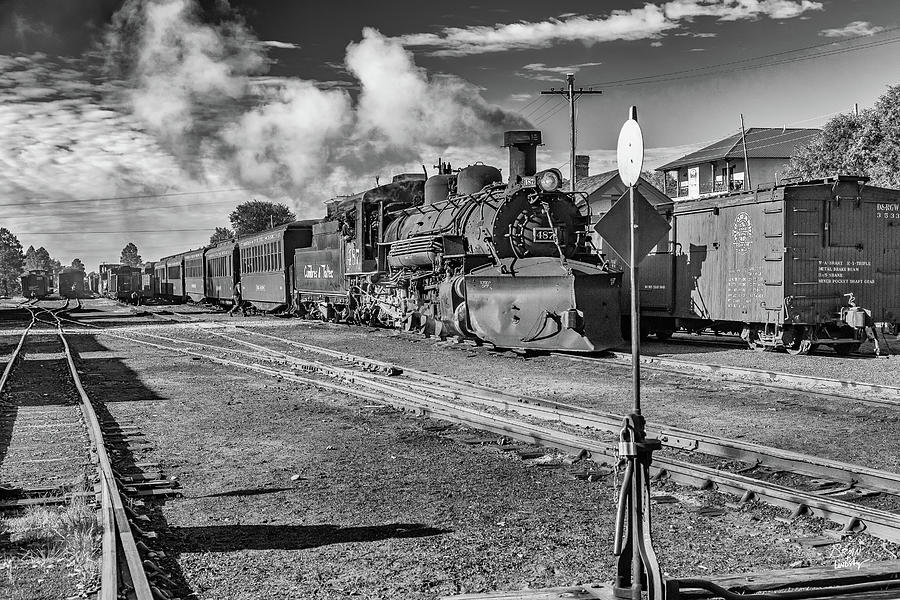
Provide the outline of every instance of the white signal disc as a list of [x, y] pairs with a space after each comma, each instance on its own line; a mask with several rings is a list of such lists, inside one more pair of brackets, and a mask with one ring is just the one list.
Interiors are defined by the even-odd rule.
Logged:
[[638, 122], [634, 119], [630, 119], [624, 123], [619, 135], [617, 149], [617, 165], [619, 174], [624, 184], [631, 187], [636, 184], [640, 177], [643, 164], [644, 150], [642, 132]]

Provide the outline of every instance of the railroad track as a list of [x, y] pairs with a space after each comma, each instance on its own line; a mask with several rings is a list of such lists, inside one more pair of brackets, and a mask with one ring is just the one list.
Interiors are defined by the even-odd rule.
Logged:
[[[900, 407], [900, 387], [849, 380], [828, 378], [775, 371], [683, 360], [671, 358], [644, 355], [640, 357], [642, 367], [651, 370], [686, 376], [714, 377], [719, 379], [754, 385], [759, 387], [796, 392], [803, 392], [817, 397], [847, 400], [852, 400], [874, 406], [894, 408]], [[611, 352], [608, 357], [596, 357], [554, 352], [553, 355], [569, 360], [597, 364], [616, 364], [631, 367], [631, 353]]]
[[[30, 450], [44, 452], [43, 458], [30, 462], [32, 468], [18, 471], [18, 480], [43, 481], [43, 486], [7, 490], [7, 496], [17, 496], [2, 502], [2, 508], [11, 509], [36, 504], [68, 502], [72, 494], [57, 484], [46, 486], [48, 465], [61, 464], [70, 466], [67, 476], [72, 474], [72, 466], [89, 485], [81, 493], [90, 497], [99, 496], [99, 513], [102, 530], [99, 600], [117, 600], [122, 593], [136, 600], [155, 600], [172, 597], [150, 583], [145, 568], [146, 559], [142, 558], [130, 519], [132, 512], [107, 448], [105, 437], [122, 436], [120, 432], [106, 430], [83, 386], [62, 324], [65, 312], [72, 307], [68, 299], [63, 306], [49, 309], [36, 304], [28, 307], [31, 317], [0, 378], [0, 393], [4, 392], [9, 401], [5, 403], [4, 424], [12, 429], [9, 439], [15, 440], [20, 429], [41, 428], [43, 436], [35, 440], [39, 446]], [[25, 354], [33, 354], [40, 349], [46, 350], [40, 355], [64, 363], [51, 374], [67, 389], [60, 398], [42, 399], [53, 395], [36, 391], [46, 387], [51, 375], [47, 364], [30, 368]], [[4, 468], [11, 463], [10, 458], [16, 458], [16, 447], [11, 444], [4, 456]], [[60, 474], [59, 469], [49, 474], [49, 481], [59, 481]], [[43, 337], [36, 344], [32, 336]], [[39, 408], [36, 418], [30, 413]], [[54, 455], [45, 456], [47, 449]]]
[[[747, 384], [763, 388], [803, 393], [824, 399], [851, 400], [874, 406], [892, 408], [900, 408], [900, 387], [841, 379], [829, 378], [759, 369], [644, 355], [640, 360], [645, 369], [689, 377], [707, 377]], [[631, 367], [631, 353], [613, 351], [602, 357], [578, 355], [553, 351], [551, 355], [568, 360], [625, 367]], [[181, 323], [196, 323], [197, 319], [184, 315], [170, 319], [165, 315], [150, 313], [158, 318]]]
[[[103, 330], [106, 334], [167, 351], [181, 353], [291, 381], [348, 394], [532, 444], [554, 447], [581, 456], [587, 451], [594, 461], [614, 465], [617, 461], [617, 436], [623, 417], [544, 399], [511, 394], [334, 350], [258, 332], [248, 328], [203, 324], [185, 330], [206, 333], [212, 340], [200, 341], [153, 333], [145, 329], [131, 332]], [[702, 488], [711, 486], [735, 494], [743, 500], [756, 499], [791, 509], [793, 515], [810, 514], [841, 524], [847, 532], [864, 530], [883, 539], [900, 542], [900, 514], [855, 503], [847, 499], [881, 493], [900, 496], [900, 478], [897, 474], [745, 442], [724, 439], [650, 423], [648, 432], [662, 440], [665, 450], [653, 458], [656, 476], [667, 476], [680, 483]], [[804, 479], [804, 486], [777, 484], [778, 473], [788, 473]], [[728, 470], [708, 465], [711, 459], [730, 461], [735, 468]], [[524, 417], [551, 423], [553, 427], [528, 421]], [[605, 439], [598, 439], [597, 432], [605, 433]]]

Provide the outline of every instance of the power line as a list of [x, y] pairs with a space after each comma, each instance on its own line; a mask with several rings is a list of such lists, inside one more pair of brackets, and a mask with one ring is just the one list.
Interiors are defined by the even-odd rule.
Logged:
[[[208, 202], [197, 202], [189, 204], [168, 205], [154, 206], [146, 206], [135, 208], [127, 206], [98, 207], [94, 209], [103, 213], [108, 213], [112, 211], [123, 210], [132, 213], [151, 210], [162, 210], [176, 208], [181, 208], [190, 209], [199, 206], [207, 206], [232, 203], [236, 200], [217, 200]], [[43, 214], [43, 215], [28, 214], [4, 216], [3, 219], [44, 218], [48, 216], [83, 215], [88, 216], [88, 212], [93, 209], [76, 209], [73, 211], [55, 211], [50, 215]], [[32, 205], [22, 205], [18, 208], [29, 209]]]
[[[615, 87], [620, 87], [662, 82], [714, 74], [726, 67], [790, 55], [795, 53], [824, 48], [832, 48], [824, 52], [755, 65], [749, 65], [736, 70], [738, 71], [758, 68], [762, 68], [828, 56], [870, 48], [892, 43], [900, 42], [900, 37], [889, 38], [885, 40], [876, 40], [850, 47], [833, 48], [834, 45], [872, 37], [867, 35], [862, 35], [836, 42], [828, 42], [806, 47], [731, 61], [714, 65], [639, 77], [595, 83], [594, 86]], [[893, 27], [884, 30], [874, 35], [883, 35], [900, 29], [900, 27]]]
[[11, 207], [58, 204], [81, 203], [108, 201], [157, 198], [193, 195], [212, 194], [239, 191], [253, 191], [248, 188], [239, 187], [219, 190], [206, 190], [186, 192], [177, 192], [154, 194], [94, 198], [88, 199], [76, 199], [40, 201], [0, 204], [0, 207]]
[[[184, 232], [207, 232], [212, 231], [216, 228], [214, 227], [199, 229], [167, 229], [145, 230], [130, 230], [108, 231], [78, 231], [77, 234], [113, 234], [117, 235], [121, 234], [142, 233], [161, 233]], [[73, 231], [70, 230], [66, 231], [48, 231], [26, 232], [18, 232], [15, 236], [36, 235], [73, 235]]]

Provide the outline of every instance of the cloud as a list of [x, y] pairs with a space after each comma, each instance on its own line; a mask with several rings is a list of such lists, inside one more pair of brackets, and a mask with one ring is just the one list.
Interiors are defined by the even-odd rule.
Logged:
[[874, 35], [884, 30], [883, 27], [873, 25], [866, 21], [854, 21], [840, 28], [826, 29], [819, 32], [819, 35], [827, 37], [836, 37], [840, 38], [869, 36]]
[[270, 40], [260, 42], [261, 45], [268, 47], [276, 48], [281, 49], [301, 49], [301, 45], [294, 43]]
[[521, 72], [517, 73], [518, 76], [534, 80], [558, 83], [565, 80], [565, 75], [569, 73], [576, 73], [579, 69], [602, 65], [602, 62], [588, 62], [564, 66], [549, 66], [542, 63], [533, 63], [524, 65], [522, 68], [525, 72]]
[[603, 64], [602, 62], [585, 62], [587, 63], [582, 63], [565, 66], [549, 66], [542, 63], [533, 63], [525, 65], [522, 68], [529, 71], [548, 72], [565, 74], [575, 72], [580, 69], [588, 67], [599, 66]]
[[615, 10], [604, 16], [567, 15], [539, 22], [498, 23], [492, 26], [448, 27], [436, 33], [413, 33], [397, 37], [404, 46], [422, 49], [434, 56], [461, 56], [519, 49], [543, 48], [575, 41], [589, 45], [620, 40], [654, 39], [699, 17], [711, 17], [721, 21], [732, 21], [762, 18], [785, 19], [798, 17], [809, 11], [822, 9], [822, 3], [809, 0], [673, 0], [660, 4], [647, 3], [643, 7], [626, 10]]
[[798, 17], [809, 11], [823, 9], [822, 2], [807, 0], [672, 0], [664, 5], [666, 16], [674, 20], [693, 19], [697, 17], [714, 17], [721, 21], [734, 21], [766, 17], [774, 19], [786, 19]]
[[[290, 203], [301, 218], [321, 215], [322, 200], [371, 187], [375, 176], [407, 171], [440, 156], [459, 165], [479, 160], [502, 165], [500, 135], [504, 129], [531, 127], [523, 117], [486, 102], [477, 86], [453, 76], [427, 74], [399, 42], [368, 28], [359, 41], [348, 45], [343, 67], [352, 81], [324, 82], [268, 75], [267, 48], [222, 1], [216, 5], [222, 12], [211, 19], [194, 0], [128, 0], [113, 18], [101, 47], [78, 59], [50, 59], [45, 56], [0, 55], [0, 196], [22, 207], [4, 212], [2, 224], [19, 231], [151, 229], [158, 233], [97, 238], [77, 235], [21, 240], [44, 246], [63, 257], [77, 252], [85, 261], [112, 260], [131, 236], [148, 258], [204, 242], [208, 234], [187, 235], [169, 230], [223, 225], [232, 206], [251, 197]], [[186, 191], [197, 192], [199, 196], [58, 205], [40, 205], [40, 200], [114, 198]]]
[[511, 102], [524, 102], [530, 100], [535, 96], [531, 93], [513, 93], [508, 96], [508, 100]]

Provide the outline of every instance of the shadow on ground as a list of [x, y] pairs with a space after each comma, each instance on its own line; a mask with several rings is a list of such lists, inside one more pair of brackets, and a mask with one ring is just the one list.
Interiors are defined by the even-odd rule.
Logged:
[[242, 550], [297, 550], [342, 543], [374, 542], [389, 539], [417, 538], [445, 534], [451, 531], [418, 524], [401, 524], [349, 527], [342, 527], [335, 525], [232, 525], [189, 527], [177, 527], [170, 530], [169, 536], [173, 543], [173, 550], [177, 552], [228, 552]]
[[[92, 352], [111, 352], [96, 335], [85, 334], [69, 337], [70, 345], [87, 393], [92, 400], [96, 412], [105, 432], [113, 432], [131, 424], [119, 421], [108, 409], [108, 403], [157, 401], [165, 399], [145, 386], [136, 372], [123, 363], [119, 357], [82, 358], [81, 354]], [[107, 443], [107, 447], [114, 469], [119, 476], [143, 472], [152, 472], [158, 470], [149, 464], [151, 448], [137, 443]], [[169, 527], [162, 509], [168, 500], [165, 496], [130, 497], [126, 502], [143, 520], [137, 525], [143, 532], [166, 532]], [[152, 584], [169, 590], [177, 597], [194, 597], [192, 592], [177, 561], [167, 553], [165, 557], [155, 561], [171, 583], [149, 576]], [[136, 538], [152, 550], [169, 550], [159, 547], [158, 538], [143, 537], [136, 531]]]

